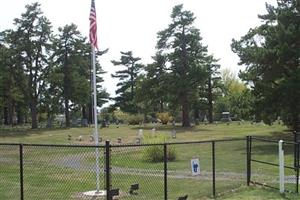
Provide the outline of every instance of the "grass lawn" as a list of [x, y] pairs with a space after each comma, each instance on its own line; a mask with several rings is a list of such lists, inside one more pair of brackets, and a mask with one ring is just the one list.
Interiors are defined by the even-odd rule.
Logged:
[[[95, 188], [95, 148], [77, 148], [24, 146], [24, 183], [25, 199], [82, 199], [81, 192]], [[119, 127], [112, 125], [108, 128], [100, 129], [100, 135], [104, 140], [110, 140], [112, 144], [117, 144], [117, 138], [122, 137], [122, 143], [134, 143], [138, 130], [142, 128], [145, 143], [195, 141], [232, 138], [244, 138], [248, 135], [256, 136], [278, 140], [282, 139], [291, 141], [294, 137], [283, 126], [279, 125], [268, 126], [263, 124], [252, 124], [245, 122], [241, 124], [236, 123], [226, 124], [201, 125], [185, 129], [181, 128], [178, 124], [175, 128], [177, 134], [176, 140], [171, 138], [171, 132], [175, 127], [169, 126], [147, 124], [143, 127], [123, 125]], [[121, 192], [121, 199], [163, 199], [163, 163], [151, 163], [145, 159], [145, 153], [150, 147], [116, 147], [111, 149], [112, 188], [119, 188]], [[167, 146], [175, 149], [177, 159], [173, 162], [168, 162], [168, 188], [169, 200], [188, 194], [190, 199], [212, 199], [212, 161], [211, 157], [212, 151], [211, 142], [203, 144], [191, 144], [169, 145]], [[246, 183], [246, 141], [216, 142], [216, 190], [220, 199], [280, 199], [285, 198], [279, 195], [277, 191], [264, 189], [257, 187], [244, 187]], [[66, 144], [94, 144], [88, 140], [93, 131], [92, 127], [83, 128], [30, 130], [23, 128], [5, 128], [0, 129], [0, 143]], [[0, 199], [19, 199], [18, 146], [0, 146]], [[272, 186], [278, 186], [278, 171], [276, 167], [252, 163], [252, 180], [262, 182]], [[257, 141], [253, 141], [252, 146], [253, 158], [270, 162], [277, 163], [277, 144]], [[190, 158], [200, 158], [201, 175], [195, 178], [190, 175]], [[286, 165], [293, 166], [293, 146], [285, 145], [285, 157]], [[104, 188], [104, 149], [100, 148], [101, 188]], [[128, 195], [129, 186], [134, 183], [140, 183], [139, 195]], [[295, 191], [295, 184], [287, 183], [287, 188]], [[286, 198], [293, 199], [299, 199], [297, 195], [288, 195]], [[294, 176], [294, 170], [286, 170], [287, 175]], [[152, 135], [152, 127], [155, 127], [157, 137]], [[72, 139], [68, 141], [68, 135], [72, 135]], [[80, 135], [83, 140], [78, 142]]]
[[221, 199], [230, 200], [263, 200], [270, 199], [275, 200], [294, 199], [299, 199], [299, 195], [293, 194], [288, 193], [284, 195], [279, 194], [279, 192], [272, 189], [257, 187], [252, 186], [248, 187], [243, 186], [237, 190], [233, 191], [223, 195], [221, 198]]
[[[229, 125], [224, 124], [212, 125], [207, 125], [201, 124], [201, 125], [189, 128], [183, 128], [178, 124], [175, 128], [177, 134], [177, 138], [170, 141], [186, 141], [205, 140], [220, 139], [236, 137], [244, 137], [248, 135], [267, 137], [270, 137], [275, 139], [282, 138], [291, 140], [292, 136], [286, 129], [286, 127], [279, 125], [270, 126], [259, 123], [253, 125], [247, 122], [245, 122], [240, 125], [236, 123], [232, 123]], [[0, 129], [0, 142], [11, 142], [34, 143], [42, 143], [61, 144], [78, 143], [89, 144], [89, 137], [93, 132], [93, 127], [88, 127], [86, 128], [54, 129], [44, 129], [34, 130], [18, 128], [8, 129], [10, 128]], [[114, 125], [112, 125], [108, 128], [104, 128], [99, 130], [100, 137], [102, 137], [104, 141], [109, 140], [113, 143], [117, 143], [117, 138], [121, 137], [124, 143], [133, 143], [137, 135], [139, 129], [142, 128], [144, 134], [151, 134], [151, 129], [155, 126], [157, 134], [163, 134], [170, 136], [173, 129], [172, 125], [157, 125], [147, 124], [142, 127], [138, 126], [131, 126], [123, 125], [118, 128]], [[74, 140], [81, 135], [85, 141], [79, 142]], [[73, 136], [71, 142], [67, 140], [69, 134]]]

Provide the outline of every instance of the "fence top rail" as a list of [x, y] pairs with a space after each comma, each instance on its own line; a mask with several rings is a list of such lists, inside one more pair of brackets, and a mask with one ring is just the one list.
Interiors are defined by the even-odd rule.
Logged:
[[254, 140], [262, 141], [274, 143], [278, 143], [278, 140], [275, 140], [264, 138], [251, 136], [251, 139]]
[[19, 143], [0, 143], [0, 146], [18, 146], [21, 144]]
[[114, 144], [110, 146], [115, 147], [130, 147], [147, 146], [155, 146], [168, 145], [172, 145], [189, 144], [199, 144], [217, 142], [222, 142], [239, 141], [244, 141], [247, 139], [245, 138], [230, 138], [226, 139], [210, 140], [193, 141], [177, 142], [159, 143], [140, 144]]
[[[279, 142], [279, 140], [269, 139], [259, 137], [251, 136], [251, 139], [255, 139], [256, 140], [268, 142], [277, 143]], [[288, 144], [290, 144], [297, 145], [298, 143], [290, 141], [283, 141], [283, 143]]]
[[[226, 139], [208, 140], [194, 141], [176, 142], [162, 143], [136, 144], [110, 144], [111, 147], [131, 147], [150, 146], [154, 146], [171, 145], [190, 144], [196, 144], [209, 143], [216, 142], [214, 143], [221, 142], [239, 141], [243, 141], [247, 139], [245, 138], [230, 138]], [[74, 147], [81, 148], [79, 147], [86, 148], [104, 148], [105, 146], [105, 144], [101, 145], [91, 145], [69, 144], [44, 144], [24, 143], [0, 143], [0, 146], [17, 146], [21, 145], [26, 146], [47, 147]]]
[[[226, 139], [206, 140], [194, 141], [174, 142], [163, 143], [135, 144], [110, 144], [111, 147], [131, 147], [150, 146], [173, 145], [188, 144], [197, 144], [210, 143], [214, 142], [216, 143], [220, 142], [241, 141], [246, 140], [246, 138], [226, 138]], [[0, 146], [16, 146], [21, 145], [26, 146], [30, 146], [51, 147], [60, 147], [89, 148], [104, 148], [106, 144], [101, 145], [97, 145], [79, 144], [45, 144], [25, 143], [0, 143]], [[275, 140], [264, 138], [259, 137], [251, 136], [251, 139], [268, 142], [277, 143], [279, 142], [279, 140]], [[300, 143], [298, 143], [293, 142], [289, 141], [285, 141], [282, 143], [287, 144], [296, 145]]]
[[20, 146], [20, 145], [24, 146], [28, 146], [45, 147], [76, 147], [81, 148], [79, 147], [86, 148], [103, 148], [106, 146], [102, 145], [82, 145], [72, 144], [74, 145], [70, 144], [42, 144], [26, 143], [0, 143], [0, 146]]

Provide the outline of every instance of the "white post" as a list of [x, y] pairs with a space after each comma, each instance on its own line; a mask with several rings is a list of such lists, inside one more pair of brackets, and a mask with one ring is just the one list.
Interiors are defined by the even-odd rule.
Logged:
[[283, 144], [283, 140], [280, 140], [279, 143], [279, 185], [280, 193], [284, 193], [284, 157]]
[[[94, 118], [94, 133], [95, 145], [98, 146], [99, 144], [99, 139], [97, 123], [97, 95], [96, 80], [96, 76], [95, 57], [95, 49], [92, 44], [92, 57], [93, 75], [93, 100]], [[99, 157], [99, 148], [96, 148], [95, 152], [96, 154], [96, 189], [98, 193], [100, 190], [100, 183], [99, 185], [100, 176]]]

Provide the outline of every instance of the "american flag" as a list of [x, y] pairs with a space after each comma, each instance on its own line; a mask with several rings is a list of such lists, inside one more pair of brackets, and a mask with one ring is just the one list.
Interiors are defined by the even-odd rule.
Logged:
[[89, 16], [90, 24], [90, 32], [89, 34], [90, 42], [92, 46], [98, 49], [97, 40], [97, 28], [96, 17], [95, 0], [92, 0], [91, 3], [90, 18]]

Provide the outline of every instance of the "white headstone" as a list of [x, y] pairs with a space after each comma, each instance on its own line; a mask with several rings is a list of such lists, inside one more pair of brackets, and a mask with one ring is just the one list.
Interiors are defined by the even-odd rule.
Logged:
[[141, 144], [141, 140], [138, 136], [135, 141], [136, 144]]
[[177, 138], [176, 137], [176, 130], [174, 128], [171, 133], [173, 139]]
[[152, 130], [152, 136], [155, 136], [156, 128], [155, 130], [155, 126]]
[[93, 142], [94, 140], [94, 138], [92, 134], [90, 137], [90, 142]]
[[138, 137], [143, 137], [143, 129], [139, 129], [138, 133]]

